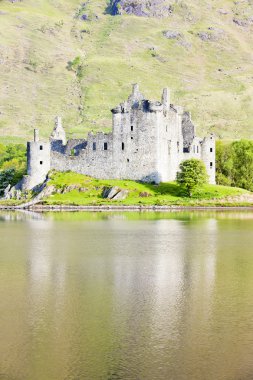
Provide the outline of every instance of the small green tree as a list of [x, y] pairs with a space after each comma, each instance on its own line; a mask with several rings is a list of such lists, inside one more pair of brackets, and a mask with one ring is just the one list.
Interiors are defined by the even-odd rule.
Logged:
[[193, 193], [193, 191], [207, 183], [207, 175], [206, 168], [204, 164], [201, 160], [195, 159], [184, 160], [180, 165], [180, 170], [177, 174], [177, 182], [182, 186], [183, 186], [187, 193], [187, 195], [191, 197]]

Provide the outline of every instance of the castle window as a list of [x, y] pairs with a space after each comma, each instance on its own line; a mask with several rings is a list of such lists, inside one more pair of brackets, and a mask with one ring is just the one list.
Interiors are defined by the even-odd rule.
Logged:
[[93, 151], [96, 151], [96, 142], [93, 142]]
[[43, 161], [40, 161], [40, 165], [44, 164], [43, 163]]
[[177, 144], [177, 150], [179, 154], [179, 149], [180, 145], [178, 141]]
[[210, 152], [212, 153], [213, 152], [213, 148], [210, 148]]
[[168, 132], [168, 126], [166, 124], [166, 132]]
[[199, 146], [197, 146], [197, 153], [199, 153]]
[[108, 149], [108, 143], [106, 141], [104, 144], [104, 150], [107, 151]]
[[124, 151], [125, 147], [125, 145], [123, 141], [122, 143], [122, 151]]
[[127, 158], [127, 162], [130, 162], [129, 158], [128, 160]]
[[183, 149], [183, 153], [190, 153], [190, 151], [188, 147], [184, 147]]
[[43, 146], [41, 144], [40, 146], [40, 150], [43, 150]]
[[133, 137], [131, 137], [131, 140], [133, 140]]
[[210, 162], [210, 168], [214, 167], [213, 166], [213, 162]]
[[132, 133], [134, 128], [132, 125], [131, 128]]

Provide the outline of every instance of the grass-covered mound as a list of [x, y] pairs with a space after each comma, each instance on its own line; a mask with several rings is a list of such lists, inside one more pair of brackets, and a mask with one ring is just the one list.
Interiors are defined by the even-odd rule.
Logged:
[[[176, 182], [162, 183], [158, 185], [150, 184], [146, 184], [128, 180], [99, 180], [86, 176], [70, 172], [65, 173], [53, 172], [50, 176], [50, 180], [47, 186], [55, 186], [55, 193], [43, 201], [44, 204], [51, 205], [101, 205], [105, 204], [118, 205], [173, 205], [184, 206], [233, 205], [240, 205], [249, 204], [253, 200], [250, 193], [242, 189], [223, 186], [207, 185], [196, 191], [191, 198], [187, 197], [181, 187]], [[129, 194], [125, 200], [118, 201], [101, 198], [104, 187], [113, 187], [115, 186], [124, 190], [128, 190]]]

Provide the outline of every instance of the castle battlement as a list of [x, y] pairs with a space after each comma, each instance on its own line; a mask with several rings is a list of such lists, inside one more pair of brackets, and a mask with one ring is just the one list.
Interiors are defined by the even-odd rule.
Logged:
[[102, 179], [129, 179], [156, 183], [175, 180], [180, 163], [184, 160], [191, 158], [202, 159], [206, 166], [210, 184], [215, 182], [215, 138], [211, 135], [202, 139], [196, 136], [196, 129], [191, 119], [191, 115], [180, 106], [170, 104], [170, 90], [166, 88], [162, 90], [161, 100], [153, 101], [146, 99], [139, 89], [138, 85], [134, 84], [130, 95], [127, 100], [112, 109], [112, 132], [108, 133], [100, 132], [95, 133], [89, 132], [86, 139], [73, 139], [67, 140], [60, 116], [56, 118], [54, 128], [48, 142], [40, 142], [39, 137], [39, 130], [34, 131], [34, 141], [28, 142], [27, 147], [28, 176], [25, 181], [25, 187], [30, 189], [44, 181], [50, 168], [60, 171], [66, 171], [70, 170], [79, 173]]

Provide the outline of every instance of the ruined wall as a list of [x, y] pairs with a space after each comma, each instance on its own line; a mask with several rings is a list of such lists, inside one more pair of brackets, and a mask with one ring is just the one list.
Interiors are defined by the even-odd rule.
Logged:
[[68, 140], [64, 150], [64, 153], [68, 155], [79, 155], [81, 151], [87, 147], [87, 140], [83, 139], [72, 139]]
[[[110, 178], [117, 178], [110, 176], [113, 174], [112, 149], [112, 135], [110, 134], [99, 133], [95, 135], [90, 133], [85, 144], [86, 145], [85, 149], [80, 150], [77, 155], [73, 155], [71, 151], [73, 146], [71, 143], [65, 153], [61, 153], [57, 151], [51, 151], [51, 168], [52, 168], [58, 171], [66, 171], [70, 170], [79, 173], [103, 179]], [[80, 142], [76, 145], [79, 146]]]

